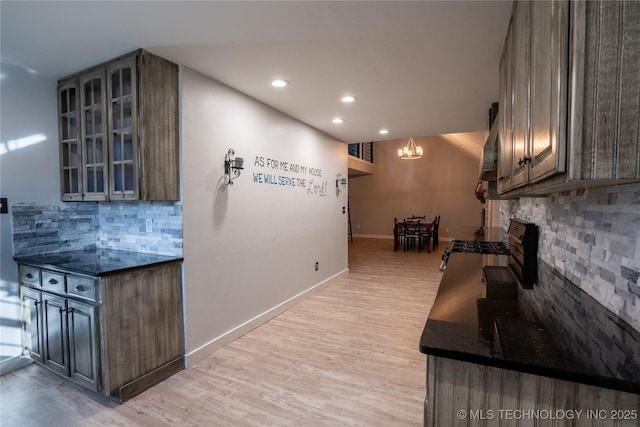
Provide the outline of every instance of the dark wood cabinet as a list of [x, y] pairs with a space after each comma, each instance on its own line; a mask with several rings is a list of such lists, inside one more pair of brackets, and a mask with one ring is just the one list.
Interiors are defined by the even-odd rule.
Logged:
[[528, 183], [528, 163], [525, 159], [529, 158], [530, 140], [529, 126], [530, 110], [530, 99], [531, 77], [530, 73], [531, 67], [531, 8], [529, 2], [514, 2], [512, 24], [513, 35], [511, 56], [512, 60], [512, 91], [511, 95], [512, 103], [512, 159], [506, 163], [511, 163], [511, 188], [515, 188]]
[[558, 173], [564, 172], [566, 160], [566, 122], [568, 77], [567, 64], [568, 58], [567, 43], [569, 34], [568, 17], [568, 2], [555, 0], [546, 2], [514, 2], [512, 18], [504, 45], [500, 68], [500, 92], [501, 112], [499, 116], [501, 133], [499, 157], [498, 192], [503, 193], [526, 186]]
[[68, 313], [67, 317], [69, 348], [69, 376], [75, 382], [93, 390], [100, 390], [99, 373], [99, 340], [97, 316], [98, 309], [96, 306], [75, 300], [70, 299], [67, 301], [68, 307]]
[[22, 318], [24, 322], [23, 335], [22, 343], [25, 347], [25, 351], [30, 358], [37, 362], [42, 363], [43, 359], [42, 354], [42, 305], [41, 292], [25, 287], [20, 288], [22, 307]]
[[513, 143], [512, 132], [512, 78], [513, 72], [512, 65], [513, 23], [513, 18], [509, 25], [500, 62], [499, 92], [498, 131], [498, 142], [499, 146], [498, 155], [498, 177], [497, 188], [498, 192], [502, 193], [511, 188], [512, 160]]
[[125, 400], [183, 368], [184, 342], [184, 331], [182, 301], [181, 263], [174, 262], [153, 267], [122, 272], [101, 278], [103, 307], [101, 320], [103, 351], [103, 387], [105, 394], [114, 394]]
[[591, 186], [610, 185], [640, 181], [640, 104], [638, 96], [640, 92], [640, 3], [615, 1], [571, 2], [563, 0], [540, 2], [515, 2], [508, 34], [505, 40], [500, 67], [500, 145], [498, 167], [498, 193], [505, 197], [546, 194]]
[[66, 307], [66, 298], [43, 292], [42, 291], [43, 337], [43, 363], [50, 369], [63, 375], [68, 375], [68, 351]]
[[153, 201], [179, 201], [178, 126], [178, 68], [176, 64], [141, 50], [60, 81], [58, 89], [59, 130], [61, 158], [61, 171], [62, 201], [144, 200]]
[[80, 296], [66, 291], [67, 285], [71, 286], [76, 279], [63, 273], [42, 269], [32, 266], [21, 265], [19, 269], [20, 273], [20, 289], [23, 313], [23, 327], [25, 351], [32, 359], [58, 374], [69, 377], [77, 383], [96, 391], [100, 391], [98, 354], [99, 342], [97, 315], [98, 306], [96, 300], [82, 301]]
[[170, 262], [96, 277], [35, 265], [19, 264], [20, 286], [23, 316], [24, 352], [36, 362], [86, 388], [107, 395], [112, 395], [123, 401], [135, 395], [184, 368], [184, 333], [182, 303], [181, 262]]
[[569, 157], [569, 170], [573, 180], [614, 180], [618, 182], [625, 180], [639, 180], [640, 174], [640, 1], [595, 1], [591, 2], [572, 2], [571, 22], [573, 26], [571, 88], [573, 98], [570, 108], [570, 122], [569, 133], [572, 149], [577, 155]]
[[[532, 415], [530, 421], [516, 414], [574, 414], [574, 419], [567, 416], [547, 425], [585, 427], [595, 426], [594, 419], [608, 420], [600, 425], [613, 427], [624, 427], [637, 426], [638, 410], [640, 403], [640, 395], [628, 392], [579, 383], [520, 371], [428, 354], [426, 366], [426, 386], [427, 394], [424, 404], [424, 427], [452, 426], [467, 427], [482, 426], [545, 425], [543, 418]], [[530, 422], [515, 422], [516, 417]], [[457, 408], [470, 408], [466, 412]]]
[[569, 4], [565, 1], [535, 1], [530, 4], [531, 22], [531, 44], [530, 131], [530, 140], [529, 149], [524, 161], [528, 168], [528, 181], [532, 183], [566, 171], [566, 141], [568, 74]]

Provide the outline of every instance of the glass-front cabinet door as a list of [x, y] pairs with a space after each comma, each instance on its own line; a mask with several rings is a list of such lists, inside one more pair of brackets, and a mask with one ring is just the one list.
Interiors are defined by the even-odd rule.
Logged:
[[136, 106], [137, 102], [137, 80], [136, 57], [110, 65], [107, 69], [109, 104], [109, 121], [110, 125], [109, 142], [109, 147], [111, 159], [109, 175], [110, 185], [109, 195], [111, 200], [137, 200], [139, 196], [138, 170], [137, 166], [138, 148], [138, 131]]
[[105, 129], [106, 131], [106, 112], [104, 106], [106, 87], [103, 69], [83, 76], [80, 81], [81, 93], [81, 106], [83, 162], [83, 186], [84, 190], [83, 201], [102, 201], [107, 200], [107, 172], [108, 174]]
[[61, 197], [63, 201], [77, 201], [82, 200], [82, 155], [79, 137], [78, 111], [79, 97], [78, 84], [77, 80], [59, 84], [58, 91], [59, 132], [61, 171]]

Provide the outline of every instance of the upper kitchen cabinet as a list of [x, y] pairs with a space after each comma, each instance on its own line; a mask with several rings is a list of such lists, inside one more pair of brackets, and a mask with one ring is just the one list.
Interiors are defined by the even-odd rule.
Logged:
[[60, 132], [62, 201], [118, 201], [125, 200], [170, 201], [179, 200], [178, 129], [178, 65], [141, 50], [78, 74], [59, 82], [58, 97]]
[[498, 113], [498, 176], [497, 189], [500, 194], [511, 188], [512, 158], [513, 143], [511, 122], [512, 118], [511, 114], [512, 108], [512, 62], [511, 57], [512, 53], [513, 23], [513, 19], [510, 23], [506, 38], [499, 69], [500, 76], [499, 81], [499, 103], [500, 107]]
[[569, 32], [568, 1], [546, 1], [542, 2], [514, 2], [511, 24], [505, 40], [500, 67], [500, 100], [501, 104], [500, 129], [502, 136], [500, 140], [498, 191], [502, 193], [536, 182], [565, 170], [566, 134], [566, 120], [568, 76], [567, 66], [568, 58], [567, 48]]
[[511, 178], [511, 187], [517, 187], [525, 184], [528, 180], [529, 163], [525, 160], [529, 157], [528, 150], [530, 143], [529, 121], [530, 115], [531, 63], [531, 44], [530, 40], [532, 32], [531, 19], [531, 4], [527, 2], [514, 2], [512, 25], [512, 49], [511, 54], [512, 66], [512, 97], [512, 106], [511, 110], [512, 120], [512, 141]]
[[610, 185], [640, 181], [640, 2], [570, 2], [557, 0], [541, 2], [514, 2], [511, 26], [504, 45], [500, 73], [501, 103], [500, 143], [498, 192], [504, 196], [539, 195], [598, 185]]
[[569, 5], [567, 1], [533, 1], [530, 8], [532, 28], [531, 37], [531, 64], [530, 68], [531, 86], [529, 149], [517, 163], [524, 162], [529, 168], [528, 182], [535, 182], [554, 174], [565, 171], [566, 155], [567, 80], [568, 74]]
[[571, 157], [569, 165], [573, 179], [611, 180], [638, 180], [640, 176], [640, 2], [633, 1], [619, 2], [573, 2], [572, 20], [575, 24], [577, 36], [573, 46], [574, 50], [572, 61], [574, 65], [570, 87], [575, 94], [570, 110], [570, 138], [578, 155]]

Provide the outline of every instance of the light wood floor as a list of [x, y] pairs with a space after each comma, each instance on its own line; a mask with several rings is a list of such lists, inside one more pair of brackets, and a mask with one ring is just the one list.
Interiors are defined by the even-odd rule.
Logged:
[[177, 374], [122, 405], [118, 405], [87, 392], [34, 364], [0, 378], [0, 422], [2, 426], [243, 426], [422, 426], [426, 356], [418, 351], [418, 342], [441, 277], [438, 268], [442, 249], [433, 253], [393, 252], [391, 240], [357, 239], [350, 245], [349, 258], [350, 274], [193, 366]]

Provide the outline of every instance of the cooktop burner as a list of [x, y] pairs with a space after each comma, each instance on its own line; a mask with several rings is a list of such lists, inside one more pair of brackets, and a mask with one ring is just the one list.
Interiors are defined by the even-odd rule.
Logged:
[[509, 249], [505, 243], [497, 241], [487, 241], [465, 240], [453, 240], [450, 251], [453, 252], [478, 253], [483, 254], [510, 255], [511, 253]]

